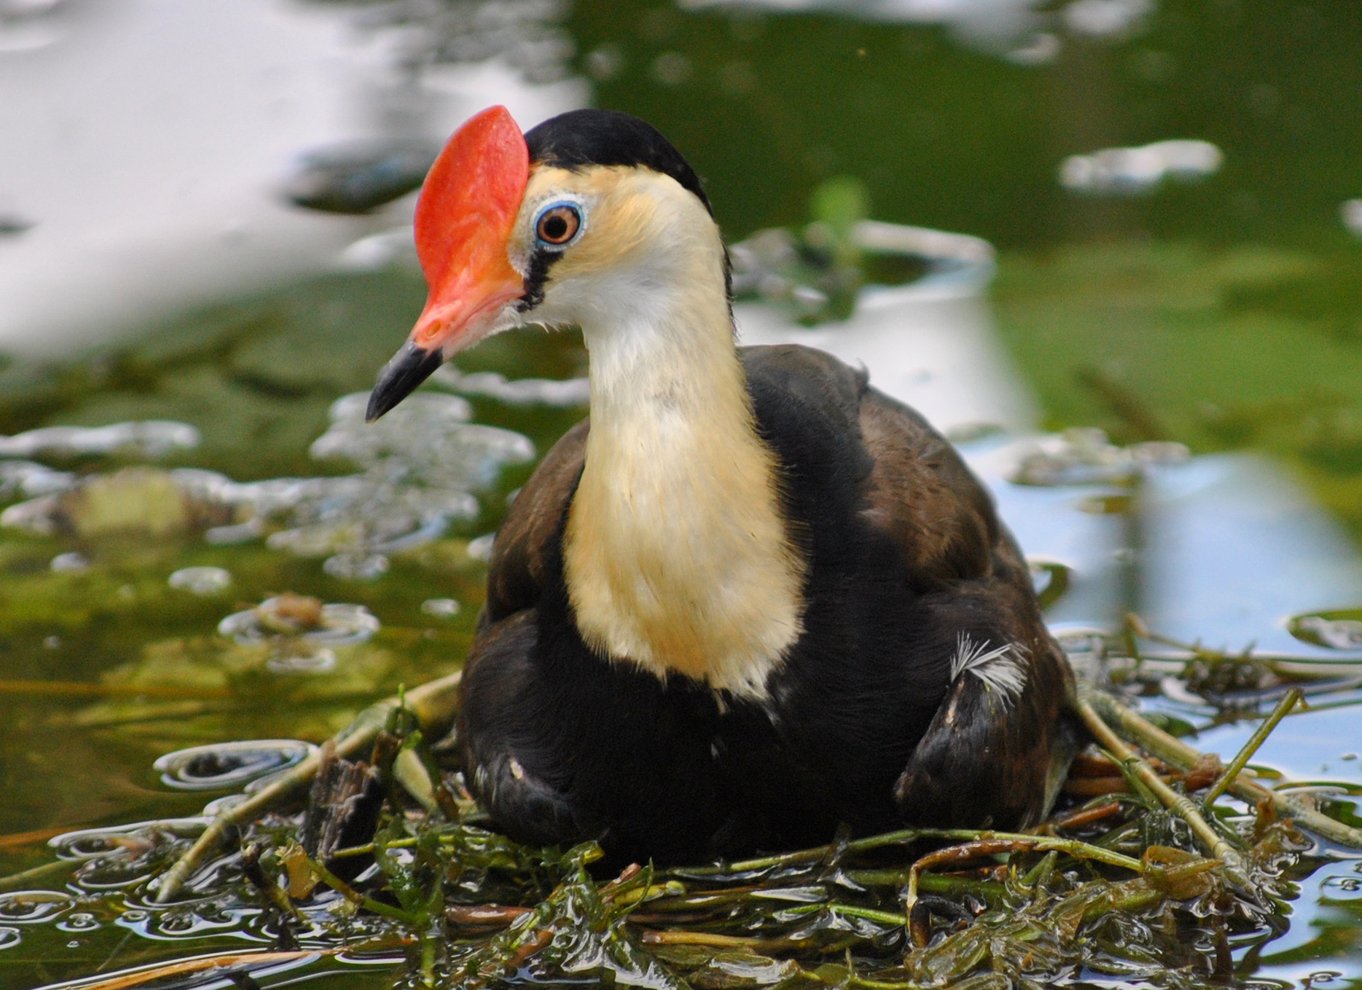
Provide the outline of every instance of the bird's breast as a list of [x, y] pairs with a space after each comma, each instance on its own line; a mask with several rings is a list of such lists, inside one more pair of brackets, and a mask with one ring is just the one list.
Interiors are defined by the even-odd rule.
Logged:
[[743, 697], [762, 697], [768, 676], [802, 632], [804, 563], [792, 548], [778, 495], [774, 456], [744, 423], [692, 422], [671, 402], [665, 412], [614, 423], [593, 417], [583, 473], [571, 505], [564, 540], [565, 579], [576, 623], [586, 643], [615, 662], [631, 662], [663, 678], [674, 672]]

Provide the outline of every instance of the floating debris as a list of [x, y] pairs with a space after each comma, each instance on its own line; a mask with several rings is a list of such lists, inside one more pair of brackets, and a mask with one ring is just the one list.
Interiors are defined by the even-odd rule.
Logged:
[[380, 622], [364, 606], [344, 603], [325, 604], [313, 597], [287, 593], [269, 598], [256, 607], [231, 614], [219, 622], [218, 632], [242, 645], [259, 644], [281, 636], [302, 638], [332, 645], [347, 645], [366, 641], [380, 628]]
[[78, 573], [89, 569], [90, 561], [84, 554], [73, 551], [59, 554], [52, 558], [49, 566], [53, 572], [62, 573]]
[[390, 139], [346, 143], [312, 150], [302, 154], [284, 185], [284, 195], [294, 204], [319, 211], [347, 214], [365, 213], [417, 189], [423, 181], [439, 149], [439, 144], [419, 139]]
[[82, 479], [66, 478], [71, 487], [8, 507], [0, 516], [0, 524], [43, 536], [60, 535], [89, 539], [115, 535], [142, 534], [156, 539], [198, 530], [229, 520], [235, 507], [199, 499], [178, 481], [177, 473], [149, 467], [136, 467]]
[[195, 449], [202, 439], [199, 431], [191, 425], [170, 421], [148, 420], [127, 422], [97, 427], [58, 426], [44, 427], [9, 436], [0, 436], [0, 457], [15, 457], [97, 455], [117, 454], [152, 459], [156, 459], [177, 451]]
[[207, 566], [184, 567], [171, 573], [168, 578], [169, 587], [188, 591], [195, 595], [206, 596], [220, 593], [230, 587], [233, 579], [229, 571], [219, 567]]
[[[360, 473], [333, 477], [279, 478], [241, 484], [217, 472], [195, 469], [128, 468], [112, 474], [83, 477], [53, 471], [33, 462], [0, 462], [0, 493], [31, 496], [0, 514], [0, 524], [45, 536], [61, 535], [88, 539], [135, 532], [157, 538], [200, 531], [210, 543], [223, 544], [266, 538], [269, 546], [298, 555], [326, 558], [326, 572], [346, 579], [371, 580], [387, 572], [386, 555], [440, 538], [453, 522], [475, 518], [480, 508], [473, 491], [493, 483], [504, 466], [533, 460], [535, 446], [522, 434], [470, 422], [471, 406], [459, 396], [434, 393], [414, 396], [378, 424], [364, 424], [365, 394], [347, 395], [332, 406], [332, 426], [312, 444], [311, 454], [320, 461], [346, 460], [360, 468]], [[49, 449], [28, 434], [27, 447]]]
[[15, 213], [0, 213], [0, 236], [15, 236], [23, 233], [34, 225], [32, 221]]
[[71, 472], [58, 471], [37, 462], [23, 460], [19, 461], [0, 461], [0, 500], [16, 497], [31, 498], [67, 490], [76, 484], [77, 476]]
[[823, 182], [814, 192], [810, 205], [811, 222], [798, 232], [780, 228], [762, 230], [730, 247], [733, 292], [737, 298], [751, 298], [788, 305], [797, 319], [806, 324], [847, 319], [854, 312], [862, 287], [868, 284], [931, 287], [947, 285], [972, 289], [988, 284], [996, 269], [996, 251], [987, 241], [970, 235], [866, 219], [866, 193], [856, 180], [840, 177]]
[[1328, 611], [1292, 617], [1288, 623], [1288, 630], [1295, 638], [1310, 644], [1336, 650], [1356, 650], [1362, 646], [1362, 609]]
[[343, 603], [325, 604], [314, 597], [287, 593], [268, 599], [257, 606], [225, 617], [218, 625], [219, 634], [231, 638], [240, 645], [266, 645], [270, 649], [264, 665], [270, 672], [288, 674], [323, 673], [335, 668], [338, 659], [332, 647], [366, 642], [379, 628], [379, 621], [364, 606]]
[[1028, 558], [1028, 565], [1038, 600], [1043, 608], [1047, 608], [1062, 597], [1067, 591], [1073, 579], [1073, 571], [1070, 566], [1057, 561]]
[[1076, 428], [1036, 440], [1032, 449], [1020, 458], [1009, 480], [1017, 484], [1048, 487], [1087, 484], [1127, 484], [1148, 466], [1181, 464], [1190, 458], [1190, 450], [1181, 443], [1158, 441], [1144, 442], [1122, 447], [1111, 444], [1104, 431], [1096, 428]]
[[1203, 140], [1165, 140], [1142, 146], [1104, 149], [1089, 154], [1069, 156], [1062, 162], [1059, 171], [1059, 183], [1068, 190], [1090, 195], [1137, 196], [1150, 193], [1166, 182], [1190, 183], [1202, 180], [1216, 173], [1223, 163], [1223, 154], [1217, 146]]

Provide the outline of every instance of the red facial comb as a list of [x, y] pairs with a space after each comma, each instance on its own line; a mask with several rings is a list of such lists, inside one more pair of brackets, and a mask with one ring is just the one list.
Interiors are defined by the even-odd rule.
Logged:
[[[524, 137], [506, 108], [496, 105], [475, 115], [458, 129], [437, 158], [427, 176], [415, 212], [415, 240], [420, 263], [430, 289], [426, 309], [418, 323], [418, 332], [448, 303], [467, 296], [469, 277], [508, 272], [507, 246], [528, 180], [529, 156]], [[432, 340], [416, 340], [417, 344], [433, 344]]]

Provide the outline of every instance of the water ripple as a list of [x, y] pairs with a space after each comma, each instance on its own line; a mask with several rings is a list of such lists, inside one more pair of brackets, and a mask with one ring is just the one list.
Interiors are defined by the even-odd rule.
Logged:
[[312, 744], [296, 740], [268, 739], [226, 742], [192, 747], [165, 754], [152, 764], [168, 787], [184, 790], [238, 789], [250, 782], [298, 764], [317, 748]]
[[69, 895], [54, 891], [40, 890], [28, 890], [0, 894], [0, 921], [8, 924], [45, 922], [55, 919], [71, 909], [75, 901]]

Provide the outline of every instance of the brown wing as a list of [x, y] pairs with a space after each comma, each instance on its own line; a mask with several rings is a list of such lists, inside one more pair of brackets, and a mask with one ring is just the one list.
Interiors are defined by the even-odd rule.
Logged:
[[[796, 344], [743, 348], [743, 359], [760, 406], [779, 410], [785, 403], [798, 409], [803, 428], [835, 435], [840, 443], [854, 445], [859, 435], [865, 454], [863, 466], [864, 517], [898, 544], [910, 569], [927, 588], [941, 581], [987, 575], [992, 570], [1000, 532], [990, 497], [947, 441], [916, 411], [869, 386], [867, 374], [824, 352]], [[1015, 550], [1004, 536], [1005, 550]]]
[[859, 419], [863, 442], [874, 463], [867, 487], [869, 504], [863, 514], [901, 546], [910, 570], [928, 582], [985, 576], [991, 573], [1000, 552], [1015, 566], [1021, 563], [1014, 545], [1000, 529], [991, 498], [951, 446], [917, 412], [870, 387], [862, 395]]
[[544, 572], [551, 544], [560, 532], [563, 515], [575, 489], [583, 466], [588, 422], [584, 420], [569, 431], [556, 443], [518, 494], [495, 538], [489, 569], [487, 601], [482, 619], [483, 627], [526, 608], [536, 607], [548, 575]]
[[866, 488], [869, 504], [862, 512], [901, 547], [925, 604], [942, 627], [975, 636], [982, 647], [1012, 644], [1025, 681], [1015, 698], [1002, 695], [985, 680], [968, 672], [953, 678], [934, 720], [921, 739], [895, 787], [895, 798], [906, 821], [924, 823], [1034, 823], [1045, 816], [1073, 755], [1078, 733], [1065, 709], [1074, 685], [1066, 658], [1045, 627], [1023, 555], [1008, 529], [999, 521], [990, 495], [955, 451], [917, 412], [867, 386], [860, 397], [859, 421], [863, 442], [873, 462]]

